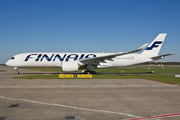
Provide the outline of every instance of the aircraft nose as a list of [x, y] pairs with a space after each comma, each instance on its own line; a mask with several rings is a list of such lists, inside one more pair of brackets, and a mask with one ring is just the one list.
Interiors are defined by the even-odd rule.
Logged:
[[10, 65], [10, 61], [9, 60], [5, 63], [8, 67]]

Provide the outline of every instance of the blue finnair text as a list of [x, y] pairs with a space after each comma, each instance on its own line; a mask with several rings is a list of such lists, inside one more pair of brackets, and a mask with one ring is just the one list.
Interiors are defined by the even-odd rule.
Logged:
[[38, 61], [45, 61], [43, 60], [50, 61], [55, 61], [57, 60], [62, 61], [66, 61], [66, 62], [70, 60], [74, 60], [73, 61], [89, 58], [96, 57], [96, 55], [94, 54], [86, 54], [88, 55], [82, 54], [81, 55], [75, 54], [68, 54], [70, 55], [66, 54], [62, 55], [58, 54], [53, 54], [49, 55], [45, 54], [29, 54], [25, 59], [24, 61], [27, 61], [35, 59], [36, 63]]

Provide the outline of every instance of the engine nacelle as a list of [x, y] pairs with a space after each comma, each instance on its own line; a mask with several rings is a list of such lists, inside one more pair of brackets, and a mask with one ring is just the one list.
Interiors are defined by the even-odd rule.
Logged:
[[78, 66], [78, 62], [62, 62], [62, 63], [61, 67], [63, 72], [69, 72], [78, 71], [79, 67]]

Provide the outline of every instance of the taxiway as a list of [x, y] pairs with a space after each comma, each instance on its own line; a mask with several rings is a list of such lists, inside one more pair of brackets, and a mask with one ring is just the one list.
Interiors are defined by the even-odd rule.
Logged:
[[[14, 71], [11, 67], [0, 66], [0, 70], [6, 70], [6, 72], [0, 72], [0, 120], [131, 120], [129, 119], [138, 120], [156, 119], [161, 120], [180, 120], [180, 86], [157, 82], [149, 80], [143, 79], [50, 79], [46, 80], [42, 79], [12, 79], [11, 77], [15, 76]], [[25, 70], [21, 69], [21, 73], [41, 73], [41, 72], [29, 70]]]

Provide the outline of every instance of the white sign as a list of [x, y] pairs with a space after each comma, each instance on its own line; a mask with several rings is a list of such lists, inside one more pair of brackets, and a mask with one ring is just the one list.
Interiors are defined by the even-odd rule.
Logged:
[[180, 78], [180, 75], [175, 75], [175, 77]]

